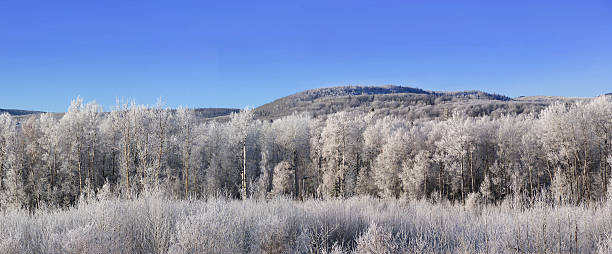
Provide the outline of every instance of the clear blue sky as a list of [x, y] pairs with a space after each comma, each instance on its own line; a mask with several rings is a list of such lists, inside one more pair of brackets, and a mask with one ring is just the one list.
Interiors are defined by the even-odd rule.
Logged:
[[117, 97], [131, 98], [141, 104], [153, 104], [160, 95], [170, 107], [232, 107], [257, 106], [286, 95], [311, 88], [341, 85], [373, 85], [396, 84], [434, 90], [481, 90], [513, 96], [530, 95], [591, 96], [612, 91], [612, 1], [463, 1], [408, 0], [400, 1], [191, 1], [0, 1], [0, 107], [52, 111], [65, 111], [71, 99], [79, 95], [86, 100], [96, 100], [108, 109], [114, 105]]

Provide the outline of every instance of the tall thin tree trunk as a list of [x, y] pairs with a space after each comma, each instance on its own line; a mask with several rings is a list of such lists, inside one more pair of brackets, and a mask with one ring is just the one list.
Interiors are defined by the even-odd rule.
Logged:
[[57, 170], [56, 166], [57, 164], [57, 154], [54, 150], [53, 154], [53, 158], [52, 163], [53, 163], [51, 169], [51, 180], [50, 185], [52, 191], [55, 184], [55, 177]]
[[575, 188], [572, 188], [572, 193], [574, 197], [574, 202], [577, 203], [581, 198], [581, 190], [579, 186], [579, 182], [580, 180], [578, 176], [578, 156], [575, 151], [574, 156], [574, 162], [572, 166], [572, 173], [574, 178], [574, 182]]
[[5, 154], [4, 149], [5, 148], [0, 149], [0, 189], [4, 189], [4, 175], [3, 171], [4, 165], [4, 158]]
[[124, 160], [125, 180], [126, 195], [130, 196], [130, 191], [129, 172], [129, 161], [131, 156], [129, 151], [130, 149], [128, 142], [129, 142], [129, 138], [124, 138], [125, 143], [124, 144]]
[[89, 173], [88, 171], [89, 177], [88, 175], [90, 183], [89, 190], [91, 191], [94, 185], [95, 173], [94, 169], [95, 151], [95, 146], [91, 146], [90, 148], [89, 157]]
[[294, 150], [293, 153], [293, 158], [294, 178], [294, 182], [295, 194], [294, 198], [296, 198], [296, 199], [300, 197], [299, 179], [299, 171], [297, 163], [298, 159], [297, 155], [297, 151]]
[[439, 191], [440, 201], [442, 200], [443, 192], [444, 192], [443, 183], [442, 175], [443, 169], [443, 165], [444, 164], [440, 163], [439, 168], [439, 177], [438, 175]]
[[155, 177], [156, 185], [159, 181], [159, 175], [161, 171], [161, 164], [163, 153], [163, 142], [164, 144], [163, 138], [164, 137], [160, 138], [160, 145], [158, 150], [157, 161], [157, 165], [155, 175]]
[[530, 186], [530, 196], [533, 196], [534, 192], [533, 181], [532, 173], [532, 169], [531, 165], [528, 165], [529, 182]]
[[464, 192], [464, 156], [462, 153], [461, 158], [461, 165], [460, 169], [461, 179], [461, 201], [463, 202], [465, 201]]
[[551, 184], [553, 183], [554, 175], [554, 174], [551, 168], [550, 162], [548, 159], [546, 160], [548, 175], [549, 175], [549, 179]]
[[473, 166], [473, 151], [470, 151], [470, 166], [471, 188], [471, 192], [475, 192], [475, 182]]
[[82, 192], [82, 180], [81, 163], [82, 165], [81, 158], [81, 147], [80, 142], [77, 146], [77, 164], [78, 168], [79, 186], [79, 196]]
[[243, 141], [243, 161], [242, 180], [242, 199], [247, 199], [247, 179], [246, 160], [246, 137]]
[[189, 177], [190, 167], [189, 163], [190, 157], [190, 152], [187, 151], [186, 154], [185, 165], [185, 172], [184, 176], [185, 182], [185, 198], [187, 198], [189, 193]]
[[589, 162], [589, 158], [588, 147], [587, 148], [585, 143], [584, 153], [584, 157], [583, 176], [583, 186], [587, 201], [590, 201], [590, 181], [588, 171]]

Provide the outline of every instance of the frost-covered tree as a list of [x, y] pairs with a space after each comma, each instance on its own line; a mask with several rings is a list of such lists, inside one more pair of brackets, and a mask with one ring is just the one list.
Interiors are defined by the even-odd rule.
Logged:
[[50, 113], [45, 113], [40, 116], [38, 124], [42, 134], [39, 138], [38, 142], [40, 145], [42, 159], [44, 163], [46, 171], [48, 172], [46, 177], [47, 187], [46, 192], [48, 201], [52, 203], [56, 203], [56, 199], [58, 196], [58, 170], [62, 162], [61, 157], [61, 141], [60, 128], [58, 123]]
[[260, 150], [257, 144], [259, 136], [259, 127], [261, 123], [255, 119], [253, 109], [249, 108], [246, 108], [239, 113], [233, 113], [228, 124], [230, 148], [235, 159], [233, 167], [229, 170], [237, 169], [239, 170], [240, 182], [240, 196], [244, 199], [248, 198], [249, 183], [255, 181], [255, 176], [254, 174], [260, 161], [256, 159], [260, 154]]
[[491, 181], [488, 174], [486, 174], [482, 182], [481, 183], [479, 191], [483, 200], [485, 204], [489, 204], [495, 201], [495, 197], [492, 189], [491, 182]]
[[559, 204], [563, 204], [569, 202], [571, 202], [572, 198], [572, 192], [571, 194], [572, 189], [571, 185], [572, 181], [567, 177], [566, 173], [561, 168], [557, 168], [556, 172], [555, 172], [553, 180], [551, 184], [551, 189], [555, 199]]
[[323, 129], [325, 128], [325, 121], [318, 119], [313, 119], [311, 123], [310, 140], [309, 142], [310, 146], [310, 167], [309, 171], [313, 173], [313, 177], [309, 178], [310, 181], [304, 181], [310, 185], [306, 186], [312, 191], [310, 191], [314, 197], [320, 197], [326, 195], [324, 188], [322, 187], [324, 174], [323, 171], [326, 167], [325, 166], [325, 159], [323, 156], [323, 138], [321, 134]]
[[496, 136], [498, 165], [502, 169], [495, 172], [494, 177], [499, 179], [500, 194], [510, 194], [512, 193], [519, 194], [526, 190], [527, 182], [527, 170], [524, 166], [522, 159], [522, 152], [521, 148], [523, 136], [528, 129], [524, 121], [512, 116], [504, 116], [497, 121], [498, 127]]
[[401, 177], [402, 171], [410, 170], [405, 168], [412, 168], [410, 164], [406, 164], [414, 152], [413, 149], [413, 144], [414, 140], [407, 129], [398, 129], [392, 134], [387, 143], [383, 146], [382, 151], [376, 160], [373, 172], [373, 177], [382, 197], [393, 198], [399, 198], [402, 192], [403, 186]]
[[432, 159], [431, 154], [425, 150], [419, 150], [414, 157], [405, 161], [402, 166], [401, 179], [404, 187], [403, 188], [408, 197], [415, 199], [426, 197], [427, 193], [427, 181], [431, 172], [434, 171], [436, 166]]
[[288, 195], [295, 191], [294, 180], [295, 176], [293, 175], [295, 172], [291, 163], [286, 161], [282, 161], [281, 163], [277, 164], [274, 168], [274, 173], [272, 193], [274, 195]]
[[98, 164], [98, 160], [101, 142], [100, 127], [102, 110], [102, 106], [94, 102], [91, 102], [84, 105], [83, 112], [82, 111], [84, 124], [83, 126], [85, 147], [87, 160], [87, 178], [90, 184], [88, 191], [92, 192], [94, 188], [96, 189], [103, 184], [102, 174]]
[[2, 183], [0, 190], [0, 209], [9, 207], [16, 208], [21, 208], [25, 203], [25, 195], [23, 173], [23, 161], [24, 151], [19, 139], [17, 131], [17, 123], [11, 116], [6, 113], [0, 114], [0, 172]]
[[236, 156], [230, 154], [230, 145], [227, 141], [230, 139], [228, 130], [224, 124], [212, 122], [203, 125], [199, 131], [200, 132], [199, 143], [203, 145], [202, 153], [204, 153], [203, 157], [206, 161], [205, 169], [206, 195], [215, 195], [221, 193], [234, 193], [239, 192], [239, 185], [241, 177], [237, 170], [231, 170], [235, 165], [235, 160]]
[[439, 125], [444, 133], [440, 136], [440, 140], [436, 141], [436, 146], [439, 152], [438, 157], [443, 166], [451, 175], [451, 185], [458, 194], [461, 200], [465, 200], [466, 186], [466, 171], [471, 173], [472, 191], [475, 184], [475, 179], [473, 167], [473, 154], [476, 149], [475, 140], [471, 130], [474, 125], [474, 120], [463, 115], [455, 113], [450, 119]]
[[[275, 147], [277, 147], [279, 151], [278, 157], [291, 165], [292, 175], [293, 177], [291, 186], [294, 188], [291, 192], [293, 193], [295, 198], [301, 197], [300, 190], [300, 186], [303, 186], [302, 180], [313, 175], [308, 169], [310, 145], [310, 117], [303, 115], [294, 115], [296, 114], [279, 119], [273, 122], [272, 126], [272, 130], [275, 134]], [[276, 177], [276, 173], [275, 171], [272, 178]]]
[[406, 126], [406, 122], [395, 117], [385, 117], [381, 119], [375, 119], [372, 115], [368, 115], [368, 123], [364, 131], [363, 136], [364, 143], [363, 146], [363, 163], [358, 175], [356, 190], [357, 194], [378, 195], [379, 190], [374, 180], [374, 174], [373, 172], [377, 157], [383, 152], [383, 146], [387, 143], [389, 138], [394, 131], [405, 128]]
[[155, 160], [156, 160], [155, 167], [156, 169], [154, 173], [156, 175], [155, 178], [159, 182], [159, 175], [165, 166], [164, 159], [164, 153], [167, 146], [166, 144], [169, 133], [171, 117], [170, 116], [169, 109], [164, 107], [163, 103], [160, 98], [157, 103], [152, 109], [153, 119], [152, 129], [154, 129], [156, 146], [157, 148]]
[[536, 119], [532, 114], [523, 119], [525, 128], [520, 143], [520, 160], [523, 166], [527, 171], [527, 180], [529, 195], [532, 196], [548, 183], [552, 182], [553, 172], [547, 172], [546, 164], [542, 158], [545, 158], [545, 153], [539, 138], [538, 130], [534, 127], [536, 124]]
[[177, 141], [179, 145], [181, 152], [182, 163], [183, 173], [184, 193], [185, 197], [189, 196], [190, 188], [189, 190], [190, 181], [194, 182], [191, 176], [196, 174], [193, 173], [194, 170], [192, 166], [193, 162], [194, 142], [194, 132], [196, 121], [194, 111], [187, 108], [180, 108], [177, 112], [178, 134]]
[[23, 168], [25, 180], [25, 189], [27, 207], [31, 210], [35, 209], [40, 205], [47, 202], [46, 190], [47, 184], [47, 171], [43, 170], [44, 164], [42, 157], [42, 153], [41, 146], [39, 142], [42, 132], [38, 123], [38, 116], [34, 115], [30, 115], [26, 121], [21, 123], [21, 141], [23, 145], [24, 152], [23, 157]]
[[133, 108], [135, 107], [135, 103], [120, 103], [118, 100], [116, 108], [111, 113], [113, 130], [118, 133], [119, 139], [117, 142], [120, 160], [119, 174], [121, 178], [123, 188], [123, 193], [129, 197], [131, 192], [132, 192], [130, 178], [134, 169], [134, 159], [133, 161], [134, 148], [133, 139], [135, 135], [135, 129], [136, 119]]
[[84, 104], [82, 98], [78, 98], [72, 101], [67, 113], [61, 118], [59, 124], [62, 143], [64, 160], [62, 167], [65, 176], [76, 176], [75, 183], [76, 188], [70, 193], [66, 193], [74, 199], [84, 192], [85, 185], [89, 185], [88, 191], [91, 191], [91, 184], [94, 179], [95, 153], [97, 146], [99, 135], [99, 124], [101, 111], [101, 106], [93, 102]]
[[546, 153], [547, 165], [548, 171], [552, 168], [556, 169], [566, 176], [568, 184], [563, 185], [567, 189], [562, 193], [569, 193], [567, 198], [568, 202], [577, 203], [593, 199], [592, 192], [593, 172], [597, 171], [604, 165], [601, 163], [594, 163], [594, 159], [605, 157], [597, 149], [602, 147], [597, 145], [597, 130], [593, 127], [597, 126], [594, 120], [596, 111], [590, 109], [588, 104], [580, 102], [574, 105], [570, 105], [558, 103], [551, 106], [542, 111], [540, 115], [540, 125], [542, 145]]
[[360, 169], [362, 160], [361, 155], [363, 141], [362, 136], [365, 125], [362, 115], [345, 112], [339, 112], [328, 117], [326, 125], [321, 134], [322, 145], [321, 150], [324, 161], [321, 192], [329, 196], [340, 197], [347, 197], [353, 195], [359, 169]]

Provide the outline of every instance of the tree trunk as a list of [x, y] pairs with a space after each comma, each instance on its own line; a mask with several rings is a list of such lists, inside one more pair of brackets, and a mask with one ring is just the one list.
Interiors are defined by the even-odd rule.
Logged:
[[186, 151], [186, 156], [184, 165], [185, 169], [184, 175], [185, 185], [185, 198], [187, 198], [189, 193], [189, 175], [190, 167], [189, 163], [190, 157], [190, 152], [188, 151]]
[[94, 167], [95, 153], [95, 146], [91, 146], [89, 150], [90, 150], [89, 155], [89, 172], [88, 170], [90, 184], [89, 189], [91, 191], [93, 190], [95, 175]]
[[532, 169], [531, 165], [528, 165], [529, 182], [530, 186], [530, 196], [533, 196], [534, 192], [533, 183], [532, 173]]
[[246, 139], [245, 137], [243, 144], [243, 170], [241, 175], [242, 177], [242, 199], [245, 200], [247, 199], [247, 180], [246, 161]]
[[130, 149], [129, 144], [126, 142], [129, 142], [129, 138], [125, 138], [124, 149], [124, 160], [125, 180], [126, 195], [130, 196], [129, 195], [130, 190], [129, 175], [129, 161], [131, 156], [129, 151]]
[[53, 154], [53, 163], [51, 169], [51, 177], [50, 186], [52, 191], [53, 189], [53, 188], [55, 184], [55, 177], [57, 170], [56, 166], [57, 164], [57, 154], [55, 151]]
[[585, 144], [584, 154], [584, 158], [583, 175], [583, 184], [584, 192], [586, 196], [587, 201], [590, 201], [590, 181], [588, 171], [589, 161], [589, 157], [588, 148]]
[[77, 164], [78, 168], [79, 186], [79, 196], [82, 192], [82, 181], [81, 164], [82, 164], [81, 159], [81, 147], [80, 142], [77, 146]]
[[442, 172], [443, 174], [443, 165], [444, 164], [440, 163], [439, 168], [439, 174], [438, 178], [439, 190], [440, 201], [442, 200], [443, 192], [444, 192], [443, 185]]
[[0, 149], [0, 189], [4, 189], [4, 175], [3, 171], [4, 165], [4, 157], [5, 155], [4, 148], [2, 149]]
[[554, 173], [553, 173], [550, 165], [550, 161], [548, 159], [546, 160], [548, 175], [549, 173], [549, 178], [551, 185], [553, 182], [554, 177]]
[[465, 201], [464, 192], [464, 159], [464, 155], [461, 155], [461, 165], [460, 169], [461, 179], [461, 201], [463, 202]]
[[294, 150], [293, 155], [294, 159], [293, 157], [294, 178], [294, 187], [295, 191], [294, 198], [296, 198], [296, 199], [300, 197], [299, 179], [299, 172], [297, 163], [298, 159], [297, 155], [297, 151]]
[[155, 177], [156, 185], [159, 181], [159, 175], [161, 171], [161, 167], [163, 152], [165, 129], [162, 122], [162, 120], [160, 117], [159, 124], [160, 131], [159, 134], [159, 141], [160, 143], [157, 156], [157, 169], [155, 173]]
[[471, 192], [475, 192], [475, 182], [473, 166], [473, 151], [470, 151], [470, 165], [471, 183]]
[[578, 168], [578, 156], [575, 151], [574, 156], [574, 162], [572, 166], [572, 172], [574, 179], [574, 183], [575, 187], [576, 188], [572, 187], [572, 193], [574, 198], [574, 202], [576, 203], [580, 200], [581, 196], [580, 192], [579, 183], [578, 171], [577, 166]]

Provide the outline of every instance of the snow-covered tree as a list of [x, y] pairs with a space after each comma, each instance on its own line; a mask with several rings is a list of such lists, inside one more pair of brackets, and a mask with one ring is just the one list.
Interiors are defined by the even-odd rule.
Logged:
[[[373, 172], [374, 181], [380, 191], [380, 195], [383, 197], [392, 198], [399, 198], [403, 190], [403, 186], [401, 177], [402, 171], [410, 170], [405, 168], [411, 168], [411, 165], [406, 164], [413, 152], [413, 138], [407, 129], [399, 129], [393, 132], [387, 143], [383, 146], [382, 151], [376, 160]], [[408, 175], [411, 173], [405, 173]]]
[[340, 197], [347, 197], [353, 195], [356, 183], [358, 172], [361, 166], [361, 154], [363, 141], [362, 136], [365, 125], [362, 115], [342, 111], [332, 115], [326, 120], [326, 125], [321, 134], [322, 145], [321, 150], [324, 161], [321, 192], [329, 196]]
[[488, 174], [486, 174], [480, 186], [479, 191], [483, 200], [485, 204], [489, 204], [495, 201], [495, 197], [492, 189], [491, 182], [490, 178]]
[[427, 193], [427, 181], [431, 171], [435, 171], [436, 164], [431, 162], [433, 162], [430, 152], [424, 150], [420, 150], [411, 158], [405, 161], [402, 165], [401, 179], [404, 187], [403, 188], [407, 195], [412, 198], [415, 199], [426, 197]]
[[294, 181], [295, 176], [293, 175], [295, 172], [291, 163], [286, 161], [282, 161], [281, 163], [277, 164], [274, 168], [274, 173], [272, 193], [274, 195], [285, 195], [292, 194], [293, 190], [295, 192]]
[[18, 126], [16, 122], [11, 116], [6, 113], [0, 114], [0, 174], [2, 177], [2, 184], [0, 190], [0, 209], [9, 207], [16, 208], [21, 208], [25, 203], [25, 195], [23, 173], [23, 161], [24, 151], [19, 139], [16, 126]]
[[189, 190], [190, 182], [194, 182], [191, 176], [196, 174], [193, 173], [194, 169], [192, 165], [193, 164], [194, 140], [194, 132], [196, 121], [194, 111], [188, 108], [181, 108], [177, 111], [178, 133], [178, 141], [181, 152], [182, 163], [183, 173], [184, 193], [185, 197], [189, 196], [190, 188]]
[[134, 174], [132, 171], [134, 170], [134, 158], [133, 160], [134, 148], [133, 139], [135, 135], [135, 131], [136, 119], [133, 108], [136, 107], [134, 103], [123, 103], [117, 102], [117, 105], [111, 114], [113, 130], [118, 133], [119, 139], [117, 143], [121, 162], [120, 161], [119, 174], [121, 178], [123, 188], [123, 193], [128, 196], [130, 196], [132, 191], [131, 187], [130, 176]]
[[378, 195], [378, 188], [374, 180], [374, 174], [373, 172], [377, 157], [382, 153], [383, 147], [387, 142], [392, 133], [396, 130], [406, 128], [406, 122], [395, 117], [390, 117], [388, 116], [381, 119], [376, 119], [369, 115], [368, 116], [368, 124], [364, 131], [363, 136], [364, 143], [363, 148], [363, 164], [358, 174], [356, 190], [357, 194], [361, 194]]
[[84, 191], [85, 183], [93, 181], [96, 145], [99, 137], [99, 121], [102, 107], [94, 102], [84, 104], [80, 97], [72, 101], [67, 113], [60, 119], [60, 133], [62, 137], [62, 145], [65, 150], [62, 155], [65, 156], [64, 163], [62, 163], [62, 171], [66, 177], [75, 176], [76, 178], [75, 182], [76, 188], [70, 193], [65, 193], [75, 199]]
[[[313, 175], [312, 173], [307, 171], [309, 162], [310, 140], [310, 125], [311, 121], [310, 117], [303, 115], [295, 115], [295, 114], [280, 119], [273, 122], [272, 126], [272, 130], [276, 135], [274, 136], [276, 145], [279, 149], [279, 158], [291, 165], [292, 175], [293, 177], [291, 186], [295, 189], [291, 190], [295, 198], [301, 197], [300, 188], [303, 185], [302, 180]], [[276, 172], [274, 172], [273, 177], [276, 177]]]
[[259, 161], [257, 158], [261, 155], [257, 142], [259, 137], [259, 130], [260, 122], [254, 119], [254, 110], [250, 108], [246, 108], [238, 113], [232, 113], [230, 120], [228, 123], [229, 135], [229, 141], [231, 153], [234, 159], [233, 161], [234, 165], [227, 169], [232, 170], [236, 169], [240, 171], [235, 173], [240, 176], [240, 192], [239, 194], [241, 198], [245, 199], [249, 197], [249, 183], [255, 181], [256, 177], [255, 173], [258, 167]]
[[42, 159], [44, 163], [47, 173], [46, 181], [47, 183], [47, 187], [46, 191], [48, 202], [55, 203], [56, 198], [58, 198], [57, 188], [58, 184], [58, 176], [57, 178], [58, 171], [62, 162], [61, 157], [61, 137], [59, 124], [50, 113], [45, 113], [40, 116], [38, 125], [42, 133], [38, 141], [40, 145]]
[[466, 186], [466, 171], [470, 172], [472, 181], [475, 186], [475, 180], [472, 161], [474, 152], [476, 149], [475, 140], [471, 130], [474, 126], [474, 120], [463, 115], [455, 113], [450, 119], [439, 125], [444, 133], [440, 136], [440, 140], [436, 141], [436, 146], [438, 150], [438, 160], [442, 163], [444, 168], [451, 174], [451, 185], [458, 194], [461, 200], [465, 200]]

